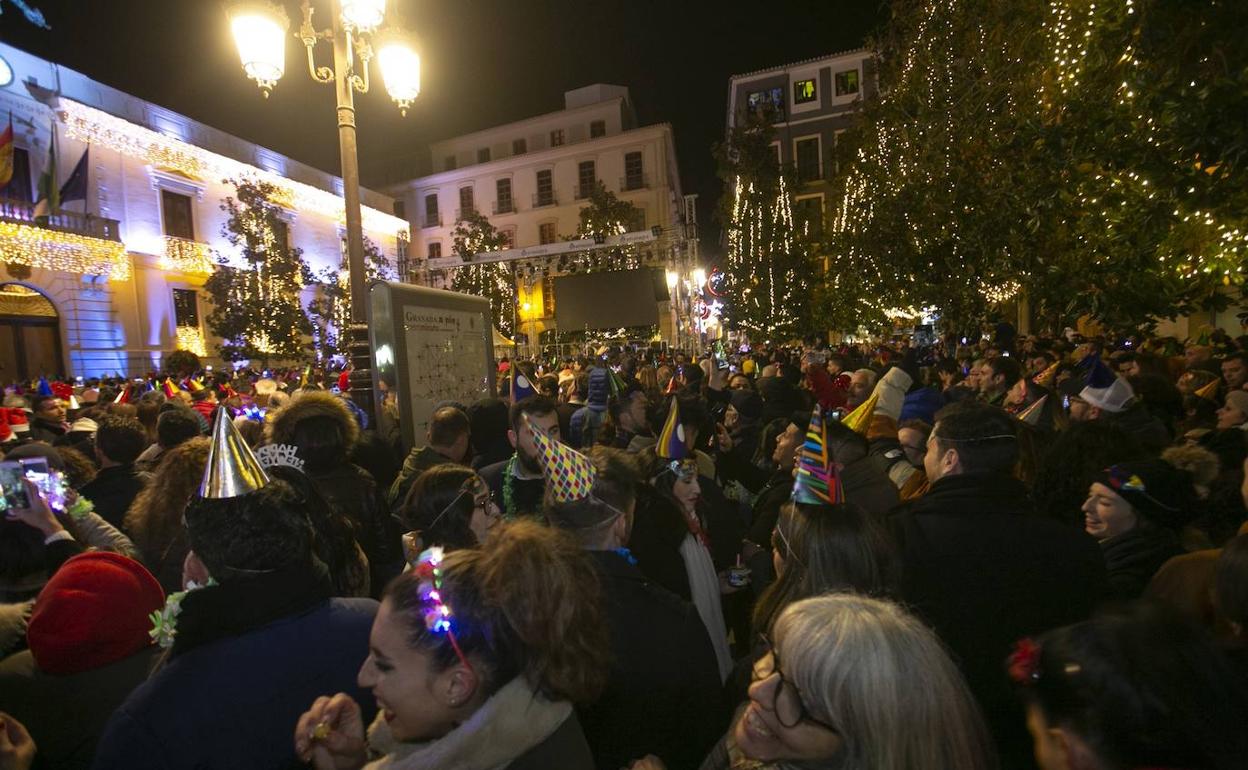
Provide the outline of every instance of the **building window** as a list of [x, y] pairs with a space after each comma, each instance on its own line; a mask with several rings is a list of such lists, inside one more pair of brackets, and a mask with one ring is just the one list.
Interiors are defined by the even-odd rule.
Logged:
[[541, 170], [536, 173], [536, 183], [537, 191], [535, 203], [536, 206], [545, 206], [554, 205], [555, 201], [553, 189], [552, 170]]
[[496, 214], [510, 213], [514, 211], [511, 181], [511, 178], [501, 178], [496, 181], [496, 195], [497, 197]]
[[486, 163], [490, 161], [491, 157], [491, 152], [489, 148], [482, 148], [477, 151], [477, 163]]
[[596, 169], [594, 161], [583, 161], [578, 164], [578, 174], [577, 199], [583, 199], [588, 198], [596, 185]]
[[635, 190], [645, 188], [643, 157], [641, 152], [630, 152], [625, 154], [624, 159], [625, 176], [623, 187], [624, 190]]
[[771, 146], [777, 166], [782, 165], [782, 155], [781, 146], [779, 141], [774, 141]]
[[290, 246], [290, 226], [288, 222], [284, 221], [278, 221], [275, 225], [273, 233], [276, 246], [279, 252], [285, 252], [289, 250]]
[[515, 247], [515, 227], [510, 227], [500, 230], [499, 232], [503, 240], [503, 249], [511, 249]]
[[644, 209], [638, 208], [630, 217], [629, 221], [625, 223], [628, 232], [638, 232], [646, 229], [646, 214]]
[[33, 191], [31, 179], [29, 156], [27, 150], [22, 148], [14, 148], [12, 161], [13, 165], [12, 176], [9, 184], [0, 191], [0, 196], [13, 201], [28, 203], [33, 202]]
[[555, 312], [555, 298], [554, 286], [555, 280], [554, 276], [548, 274], [543, 277], [542, 285], [543, 307], [543, 313], [544, 317], [553, 317]]
[[816, 82], [815, 78], [796, 81], [794, 84], [794, 104], [806, 104], [818, 101]]
[[606, 135], [606, 126], [604, 120], [595, 120], [590, 123], [590, 138], [598, 138]]
[[858, 93], [859, 89], [859, 71], [855, 68], [847, 71], [839, 72], [835, 75], [835, 92], [836, 96], [844, 96]]
[[176, 327], [189, 327], [198, 328], [200, 324], [197, 291], [190, 289], [172, 289], [175, 320]]
[[800, 181], [808, 181], [817, 180], [823, 178], [820, 154], [820, 137], [809, 137], [811, 138], [800, 139], [795, 142], [795, 153], [798, 176]]
[[457, 167], [457, 163], [456, 156], [452, 154], [453, 155], [447, 155], [444, 160], [444, 170], [455, 170]]
[[550, 146], [555, 147], [564, 145], [565, 142], [563, 129], [555, 129], [550, 132]]
[[521, 155], [527, 153], [527, 140], [523, 138], [513, 140], [512, 145], [512, 151], [513, 155]]
[[401, 219], [406, 219], [405, 201], [401, 200], [395, 200], [393, 204], [393, 212], [395, 216]]
[[800, 198], [795, 201], [796, 217], [800, 226], [804, 227], [807, 235], [822, 233], [823, 225], [823, 196], [818, 196]]
[[459, 188], [459, 200], [460, 210], [457, 219], [462, 219], [466, 216], [474, 212], [475, 208], [474, 203], [473, 188], [469, 186]]
[[748, 93], [747, 98], [747, 104], [751, 112], [764, 113], [769, 110], [773, 111], [773, 120], [781, 120], [784, 115], [784, 90], [780, 87], [776, 87]]
[[427, 259], [437, 259], [442, 257], [442, 243], [437, 241], [428, 242], [427, 249]]
[[557, 239], [556, 226], [556, 222], [544, 222], [539, 225], [539, 243], [543, 245], [555, 243]]
[[424, 227], [434, 227], [440, 225], [440, 217], [438, 199], [437, 193], [435, 193], [426, 195], [424, 201], [425, 204]]
[[165, 234], [188, 240], [194, 240], [194, 233], [192, 209], [192, 202], [189, 196], [161, 189], [162, 218]]

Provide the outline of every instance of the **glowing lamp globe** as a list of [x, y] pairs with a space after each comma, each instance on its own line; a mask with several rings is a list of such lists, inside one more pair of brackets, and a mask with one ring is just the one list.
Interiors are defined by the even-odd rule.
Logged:
[[289, 17], [280, 6], [267, 2], [238, 2], [228, 9], [231, 30], [236, 44], [245, 73], [257, 83], [266, 97], [284, 73], [285, 55], [285, 38], [289, 25]]
[[678, 274], [670, 270], [666, 272], [666, 284], [669, 290], [676, 288], [679, 278]]
[[341, 18], [344, 26], [359, 32], [371, 32], [381, 24], [385, 13], [385, 0], [340, 0]]
[[399, 107], [401, 114], [405, 115], [408, 108], [420, 93], [420, 60], [418, 55], [403, 37], [395, 35], [390, 35], [384, 39], [378, 48], [376, 54], [387, 91]]

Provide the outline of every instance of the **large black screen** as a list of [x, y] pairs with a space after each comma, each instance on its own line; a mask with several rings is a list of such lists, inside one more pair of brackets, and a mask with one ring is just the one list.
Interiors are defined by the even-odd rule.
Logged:
[[559, 276], [555, 278], [555, 311], [558, 327], [562, 331], [615, 328], [658, 324], [658, 300], [666, 300], [666, 289], [656, 270], [650, 268], [626, 271], [598, 272], [587, 274]]

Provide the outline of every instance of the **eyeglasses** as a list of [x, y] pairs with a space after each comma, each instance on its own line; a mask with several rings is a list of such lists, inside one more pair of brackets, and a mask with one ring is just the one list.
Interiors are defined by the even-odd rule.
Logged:
[[479, 477], [472, 476], [465, 480], [457, 494], [430, 523], [426, 529], [432, 530], [445, 514], [455, 507], [462, 498], [467, 495], [473, 495], [474, 510], [478, 508], [483, 509], [488, 514], [490, 510], [490, 504], [493, 500], [493, 493]]
[[762, 681], [775, 674], [779, 679], [779, 683], [773, 690], [771, 709], [782, 727], [792, 729], [803, 723], [819, 727], [839, 735], [840, 731], [832, 725], [812, 716], [802, 699], [800, 690], [795, 683], [787, 679], [781, 668], [780, 661], [775, 647], [767, 635], [761, 635], [767, 651], [753, 667], [752, 678], [754, 682]]

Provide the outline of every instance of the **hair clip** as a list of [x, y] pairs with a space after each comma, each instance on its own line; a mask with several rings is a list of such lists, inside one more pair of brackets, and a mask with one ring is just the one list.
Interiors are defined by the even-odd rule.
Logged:
[[1040, 676], [1040, 661], [1042, 650], [1041, 646], [1031, 638], [1025, 637], [1016, 642], [1013, 651], [1008, 659], [1007, 670], [1010, 677], [1016, 684], [1029, 685], [1039, 680]]
[[283, 444], [270, 444], [257, 448], [254, 453], [261, 467], [268, 469], [277, 466], [286, 466], [300, 471], [304, 471], [305, 461], [297, 455], [297, 446]]

